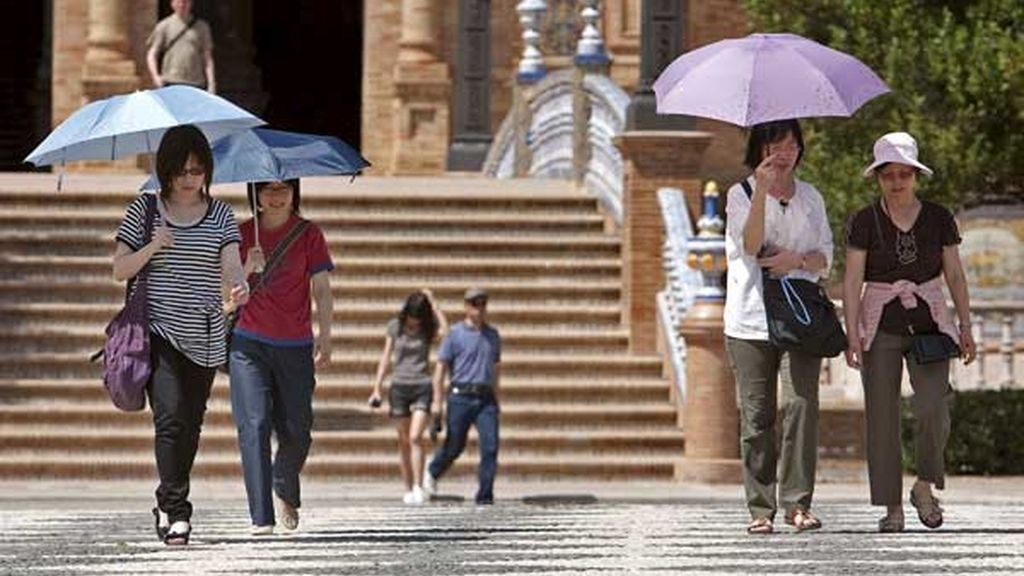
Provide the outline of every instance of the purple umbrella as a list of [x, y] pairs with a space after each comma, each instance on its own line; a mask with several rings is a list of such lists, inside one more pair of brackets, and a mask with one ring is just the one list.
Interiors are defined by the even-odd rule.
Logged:
[[779, 119], [836, 116], [849, 117], [867, 101], [889, 91], [888, 86], [869, 68], [854, 57], [794, 34], [753, 34], [744, 38], [723, 40], [684, 54], [666, 67], [653, 86], [657, 100], [657, 112], [663, 114], [683, 114], [720, 120], [745, 127]]

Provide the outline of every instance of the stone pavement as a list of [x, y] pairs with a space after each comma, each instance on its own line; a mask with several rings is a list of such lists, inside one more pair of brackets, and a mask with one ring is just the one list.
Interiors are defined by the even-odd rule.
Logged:
[[153, 537], [149, 512], [152, 484], [136, 482], [0, 482], [0, 574], [443, 574], [447, 575], [590, 574], [1024, 574], [1024, 480], [952, 478], [945, 493], [946, 526], [931, 533], [914, 520], [905, 534], [879, 535], [873, 531], [880, 511], [867, 505], [865, 484], [820, 484], [815, 509], [826, 524], [820, 532], [797, 534], [783, 526], [774, 536], [748, 536], [742, 531], [746, 520], [739, 486], [714, 487], [663, 483], [499, 483], [494, 507], [477, 507], [471, 503], [472, 484], [443, 483], [444, 500], [420, 507], [401, 506], [397, 484], [308, 482], [299, 532], [258, 538], [248, 536], [243, 488], [237, 482], [198, 482], [192, 487], [195, 506], [193, 544], [186, 549], [169, 549]]

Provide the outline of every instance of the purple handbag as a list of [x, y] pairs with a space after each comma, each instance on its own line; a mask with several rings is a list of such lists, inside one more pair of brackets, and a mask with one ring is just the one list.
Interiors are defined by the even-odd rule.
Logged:
[[[145, 390], [152, 371], [147, 305], [147, 263], [127, 285], [124, 307], [109, 323], [105, 331], [107, 338], [103, 350], [93, 357], [103, 356], [103, 377], [104, 385], [113, 404], [122, 411], [139, 411], [145, 407], [146, 399]], [[156, 210], [156, 198], [146, 194], [147, 202], [144, 236], [147, 240], [151, 238]]]

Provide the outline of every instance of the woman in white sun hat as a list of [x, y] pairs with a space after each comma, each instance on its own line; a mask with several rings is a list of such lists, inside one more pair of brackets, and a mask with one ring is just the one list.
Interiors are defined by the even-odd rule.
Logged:
[[[943, 523], [943, 511], [931, 488], [944, 489], [944, 452], [950, 425], [948, 402], [950, 359], [959, 356], [968, 364], [975, 358], [975, 344], [971, 336], [968, 288], [957, 248], [961, 240], [953, 214], [941, 205], [916, 197], [917, 176], [934, 172], [918, 160], [917, 141], [904, 131], [883, 135], [874, 145], [874, 160], [863, 173], [865, 178], [875, 177], [881, 192], [879, 199], [853, 215], [848, 224], [844, 300], [849, 347], [846, 358], [850, 367], [860, 370], [865, 394], [868, 464], [872, 505], [887, 506], [886, 516], [879, 520], [879, 532], [898, 532], [904, 529], [900, 419], [900, 390], [905, 364], [914, 393], [911, 403], [915, 416], [915, 454], [918, 477], [909, 494], [921, 522], [928, 528], [938, 528]], [[954, 324], [947, 307], [942, 285], [949, 287], [959, 325]]]

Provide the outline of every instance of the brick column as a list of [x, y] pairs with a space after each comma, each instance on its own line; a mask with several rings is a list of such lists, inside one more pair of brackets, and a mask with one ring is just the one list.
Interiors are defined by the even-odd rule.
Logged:
[[686, 342], [687, 356], [686, 361], [687, 387], [684, 407], [685, 455], [675, 467], [675, 479], [715, 483], [736, 483], [742, 480], [742, 466], [739, 456], [739, 420], [734, 379], [726, 360], [723, 319], [725, 292], [721, 279], [727, 265], [725, 253], [724, 223], [717, 211], [718, 187], [711, 185], [704, 193], [703, 214], [697, 224], [699, 234], [691, 241], [688, 265], [701, 273], [702, 284], [679, 332]]
[[700, 186], [698, 174], [702, 155], [711, 140], [710, 134], [690, 131], [631, 131], [618, 136], [614, 141], [623, 154], [625, 169], [622, 205], [624, 214], [622, 225], [623, 251], [622, 283], [623, 289], [623, 324], [629, 328], [629, 345], [631, 353], [652, 354], [656, 352], [657, 327], [656, 310], [656, 294], [664, 284], [663, 255], [664, 232], [656, 190], [662, 187], [672, 187], [684, 190], [693, 215], [698, 213]]
[[[83, 104], [139, 89], [142, 83], [133, 58], [130, 39], [132, 4], [129, 0], [89, 0], [87, 44], [84, 60], [82, 79]], [[69, 169], [87, 171], [97, 170], [125, 172], [136, 172], [147, 163], [144, 158], [129, 157], [113, 161], [88, 161], [69, 164]]]
[[402, 29], [397, 62], [394, 71], [396, 94], [394, 105], [395, 115], [393, 160], [394, 174], [430, 174], [444, 172], [448, 148], [450, 107], [449, 102], [449, 77], [448, 66], [438, 58], [437, 38], [440, 25], [440, 10], [436, 0], [402, 0]]
[[140, 87], [140, 80], [131, 54], [130, 37], [130, 20], [131, 8], [129, 0], [89, 0], [88, 10], [89, 18], [83, 82], [85, 101], [90, 102], [121, 93], [130, 92]]

